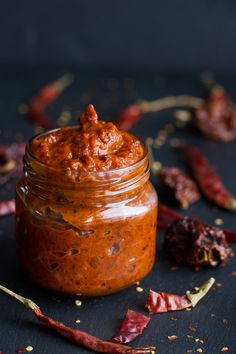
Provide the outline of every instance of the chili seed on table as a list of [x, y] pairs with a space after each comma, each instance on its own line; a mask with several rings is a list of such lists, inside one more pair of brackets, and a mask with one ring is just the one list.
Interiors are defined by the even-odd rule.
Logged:
[[74, 322], [78, 324], [81, 323], [81, 320], [78, 319]]
[[225, 352], [229, 350], [229, 348], [227, 347], [222, 347], [221, 350], [221, 352]]
[[167, 336], [168, 340], [172, 341], [177, 339], [179, 337], [175, 335], [170, 335], [172, 336]]
[[80, 300], [75, 300], [75, 304], [78, 308], [79, 307], [82, 305], [82, 301]]
[[143, 288], [138, 286], [137, 288], [136, 286], [136, 291], [141, 293], [141, 291], [142, 293], [144, 289]]
[[203, 349], [202, 348], [198, 348], [196, 351], [200, 353], [204, 352], [203, 351]]
[[197, 329], [194, 327], [190, 325], [188, 328], [190, 331], [195, 333], [196, 331], [197, 333]]
[[216, 219], [215, 219], [214, 223], [217, 225], [222, 225], [224, 222], [222, 219], [218, 218]]
[[33, 347], [32, 346], [28, 346], [25, 348], [27, 352], [29, 352], [33, 351]]

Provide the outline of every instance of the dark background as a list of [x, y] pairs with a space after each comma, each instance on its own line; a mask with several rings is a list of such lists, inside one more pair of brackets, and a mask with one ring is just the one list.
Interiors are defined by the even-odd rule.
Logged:
[[67, 65], [105, 68], [124, 67], [155, 69], [161, 71], [199, 71], [203, 70], [236, 71], [236, 2], [232, 0], [161, 0], [119, 0], [115, 1], [107, 0], [45, 0], [41, 1], [23, 0], [0, 0], [0, 63], [6, 64], [29, 65], [41, 64], [48, 65]]

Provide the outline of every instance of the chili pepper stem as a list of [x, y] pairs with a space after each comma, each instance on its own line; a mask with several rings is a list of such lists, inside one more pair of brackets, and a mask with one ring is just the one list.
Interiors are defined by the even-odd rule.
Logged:
[[184, 106], [195, 108], [199, 107], [204, 101], [203, 99], [197, 97], [185, 95], [182, 95], [178, 96], [170, 96], [151, 101], [139, 100], [136, 104], [143, 113], [154, 112], [159, 111], [165, 109]]
[[74, 78], [72, 74], [68, 73], [66, 74], [65, 74], [56, 80], [54, 81], [50, 84], [48, 85], [52, 86], [57, 89], [58, 92], [61, 92], [68, 86], [73, 82]]
[[28, 309], [33, 310], [39, 309], [38, 305], [37, 305], [32, 301], [29, 299], [25, 298], [22, 296], [15, 293], [9, 289], [1, 285], [0, 286], [0, 290], [1, 290], [6, 293], [13, 297], [24, 304]]
[[211, 288], [215, 282], [215, 279], [212, 277], [204, 283], [197, 291], [188, 291], [187, 290], [186, 295], [189, 301], [191, 301], [192, 305], [192, 307], [195, 307], [200, 300], [206, 295]]

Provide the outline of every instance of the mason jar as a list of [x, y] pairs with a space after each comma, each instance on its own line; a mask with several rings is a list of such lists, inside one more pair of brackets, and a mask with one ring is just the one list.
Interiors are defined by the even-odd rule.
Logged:
[[91, 172], [81, 172], [78, 180], [71, 182], [66, 177], [66, 172], [56, 167], [49, 166], [37, 159], [31, 152], [31, 140], [27, 145], [24, 160], [24, 176], [18, 183], [16, 189], [16, 232], [17, 252], [21, 265], [33, 281], [49, 289], [70, 294], [79, 294], [87, 296], [93, 296], [109, 294], [130, 286], [147, 275], [154, 264], [156, 249], [157, 198], [155, 190], [149, 180], [149, 158], [146, 146], [143, 158], [130, 166], [112, 170]]

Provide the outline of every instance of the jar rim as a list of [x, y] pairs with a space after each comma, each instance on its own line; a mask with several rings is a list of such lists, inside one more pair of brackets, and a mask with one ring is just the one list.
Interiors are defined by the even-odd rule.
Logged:
[[[97, 176], [107, 174], [120, 173], [124, 172], [123, 173], [127, 172], [131, 169], [137, 167], [138, 167], [144, 163], [149, 157], [149, 152], [146, 144], [144, 140], [132, 133], [132, 135], [138, 139], [143, 145], [144, 149], [144, 153], [141, 159], [127, 166], [117, 168], [113, 169], [102, 170], [90, 171], [77, 171], [83, 173], [84, 173], [89, 176]], [[27, 142], [26, 147], [26, 152], [30, 157], [32, 159], [37, 163], [53, 171], [59, 171], [59, 168], [47, 164], [42, 161], [34, 155], [31, 149], [31, 145], [33, 140], [47, 135], [54, 132], [58, 131], [62, 129], [61, 127], [53, 129], [52, 129], [38, 134], [34, 136]], [[62, 128], [71, 129], [76, 129], [80, 126], [78, 125], [71, 125], [73, 126], [68, 126]]]

